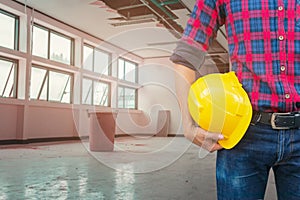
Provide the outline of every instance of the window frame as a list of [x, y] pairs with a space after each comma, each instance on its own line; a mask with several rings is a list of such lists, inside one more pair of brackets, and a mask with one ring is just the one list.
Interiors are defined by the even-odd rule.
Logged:
[[[13, 81], [14, 81], [13, 83], [12, 92], [9, 93], [12, 93], [12, 96], [10, 96], [6, 97], [1, 94], [0, 93], [0, 98], [6, 98], [17, 99], [18, 95], [18, 84], [19, 68], [19, 61], [15, 59], [8, 58], [6, 57], [0, 56], [0, 60], [1, 60], [13, 63], [14, 67], [13, 68], [13, 74], [14, 72], [13, 79], [14, 77]], [[7, 85], [9, 78], [8, 76], [8, 79], [6, 81], [6, 85]], [[3, 94], [5, 91], [6, 86], [2, 92]]]
[[[86, 80], [92, 81], [91, 90], [92, 90], [91, 95], [91, 104], [85, 103], [83, 100], [83, 96], [81, 96], [81, 104], [84, 105], [96, 106], [103, 107], [111, 107], [111, 83], [106, 81], [100, 80], [95, 79], [84, 76], [83, 75], [82, 82], [82, 89], [81, 89], [83, 92], [83, 81]], [[94, 101], [95, 89], [95, 82], [106, 84], [108, 85], [107, 100], [108, 104], [106, 105], [96, 105]]]
[[[118, 58], [117, 67], [118, 65], [117, 70], [117, 78], [120, 80], [126, 81], [132, 83], [138, 83], [138, 63], [136, 63], [128, 59], [121, 57]], [[126, 78], [126, 73], [125, 75], [126, 69], [126, 63], [130, 63], [134, 65], [135, 67], [135, 78], [134, 82], [127, 80], [126, 80], [125, 76]], [[124, 74], [123, 78], [120, 78], [119, 75], [119, 71], [121, 66], [119, 64], [119, 60], [123, 60], [124, 64], [123, 69], [123, 74]]]
[[[44, 78], [43, 82], [41, 86], [41, 88], [39, 88], [39, 91], [38, 98], [32, 98], [30, 95], [29, 100], [40, 101], [46, 101], [52, 103], [71, 104], [73, 104], [74, 100], [73, 93], [74, 95], [74, 74], [69, 72], [64, 71], [51, 68], [35, 64], [32, 64], [31, 67], [31, 71], [33, 68], [42, 69], [46, 71]], [[49, 100], [49, 91], [50, 87], [49, 82], [49, 76], [50, 72], [53, 72], [62, 74], [69, 75], [70, 79], [69, 81], [70, 87], [70, 100], [68, 103], [59, 101], [51, 100]], [[44, 84], [48, 84], [46, 86], [46, 100], [40, 99], [39, 98], [42, 92], [43, 92], [43, 88]], [[31, 88], [30, 86], [30, 90], [31, 92]], [[31, 77], [32, 79], [32, 76]]]
[[[20, 18], [19, 16], [7, 11], [0, 8], [0, 13], [6, 15], [6, 16], [14, 18], [15, 23], [14, 24], [14, 45], [13, 50], [17, 50], [18, 52], [19, 48], [19, 43], [20, 37], [19, 39], [20, 31]], [[5, 48], [7, 48], [6, 46]], [[11, 49], [10, 47], [9, 49]]]
[[[99, 73], [95, 71], [95, 54], [96, 50], [103, 53], [108, 55], [108, 62], [109, 62], [107, 67], [108, 72], [107, 76], [111, 76], [112, 74], [112, 53], [109, 52], [99, 48], [95, 47], [94, 46], [87, 43], [83, 43], [83, 47], [82, 60], [83, 62], [82, 67], [83, 69], [97, 73]], [[84, 67], [84, 48], [86, 47], [91, 48], [93, 52], [92, 55], [92, 70], [90, 70]], [[100, 73], [100, 74], [106, 75], [107, 74]]]
[[[137, 109], [138, 104], [137, 100], [138, 94], [138, 90], [136, 88], [120, 85], [117, 88], [117, 108], [120, 109], [130, 109], [134, 110]], [[122, 88], [124, 92], [124, 94], [126, 89], [130, 89], [134, 90], [135, 94], [134, 103], [134, 108], [125, 107], [126, 103], [125, 105], [126, 100], [127, 99], [123, 98], [123, 107], [119, 107], [119, 94], [120, 88]], [[125, 98], [125, 95], [124, 96]]]
[[[70, 66], [74, 65], [75, 55], [74, 57], [75, 48], [74, 50], [75, 45], [74, 38], [73, 38], [69, 36], [59, 32], [50, 28], [48, 28], [44, 26], [37, 23], [34, 23], [33, 26], [34, 28], [34, 26], [43, 30], [47, 31], [48, 39], [47, 44], [48, 42], [47, 54], [47, 58], [44, 58], [55, 62], [58, 62], [63, 64], [72, 65]], [[66, 63], [51, 59], [50, 51], [51, 49], [51, 34], [54, 34], [60, 37], [70, 40], [70, 63]], [[35, 55], [33, 56], [37, 56], [39, 57], [41, 56]]]

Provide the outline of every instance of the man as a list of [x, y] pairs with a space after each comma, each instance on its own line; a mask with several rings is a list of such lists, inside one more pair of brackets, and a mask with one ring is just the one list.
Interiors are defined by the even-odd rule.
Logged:
[[[187, 24], [185, 31], [170, 60], [176, 63], [176, 79], [179, 99], [181, 106], [185, 136], [196, 144], [212, 152], [218, 149], [216, 169], [218, 199], [263, 199], [270, 169], [274, 170], [278, 200], [300, 199], [300, 116], [298, 112], [300, 108], [300, 0], [198, 0]], [[203, 62], [206, 51], [222, 25], [226, 25], [229, 53], [233, 70], [250, 98], [253, 109], [252, 122], [242, 140], [232, 149], [228, 150], [222, 149], [217, 141], [224, 137], [219, 133], [210, 133], [194, 125], [187, 108], [187, 96], [190, 84], [195, 80], [195, 70], [199, 70]], [[182, 77], [188, 84], [181, 84]]]

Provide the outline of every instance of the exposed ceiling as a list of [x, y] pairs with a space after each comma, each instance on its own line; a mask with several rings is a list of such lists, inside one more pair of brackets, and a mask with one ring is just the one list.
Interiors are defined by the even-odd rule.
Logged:
[[174, 36], [179, 39], [183, 31], [183, 27], [175, 21], [179, 18], [173, 11], [185, 9], [190, 12], [190, 10], [182, 1], [178, 0], [138, 0], [134, 1], [130, 0], [115, 1], [105, 0], [96, 0], [93, 4], [105, 6], [116, 11], [117, 13], [121, 15], [120, 17], [110, 18], [110, 20], [116, 20], [120, 22], [111, 23], [111, 25], [116, 26], [133, 24], [140, 23], [157, 22], [157, 25], [161, 25], [171, 31]]
[[[108, 42], [134, 53], [139, 56], [146, 59], [148, 58], [170, 56], [174, 48], [176, 42], [182, 33], [191, 11], [196, 0], [14, 0], [24, 4], [42, 13], [46, 14], [97, 37]], [[222, 39], [214, 42], [212, 47], [209, 52], [214, 55], [207, 61], [219, 65], [228, 65], [227, 46]]]

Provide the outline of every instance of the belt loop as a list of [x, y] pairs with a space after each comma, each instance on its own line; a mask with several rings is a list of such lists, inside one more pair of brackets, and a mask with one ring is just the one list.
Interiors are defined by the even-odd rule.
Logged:
[[250, 124], [252, 125], [256, 125], [257, 122], [259, 122], [262, 116], [263, 115], [259, 112], [255, 111], [253, 111], [253, 114], [252, 119]]

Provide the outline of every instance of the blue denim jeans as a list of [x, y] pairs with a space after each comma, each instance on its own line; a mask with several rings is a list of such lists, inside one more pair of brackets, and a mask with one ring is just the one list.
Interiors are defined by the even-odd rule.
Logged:
[[272, 168], [274, 172], [278, 200], [287, 200], [300, 199], [300, 129], [280, 130], [273, 130], [270, 126], [258, 123], [255, 125], [251, 125], [243, 138], [233, 149], [227, 150], [222, 150], [218, 151], [217, 156], [216, 176], [217, 180], [217, 192], [219, 200], [243, 200], [248, 199], [252, 200], [257, 199], [264, 199], [264, 196], [270, 169]]

